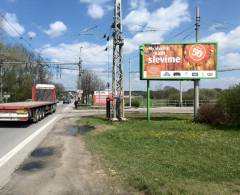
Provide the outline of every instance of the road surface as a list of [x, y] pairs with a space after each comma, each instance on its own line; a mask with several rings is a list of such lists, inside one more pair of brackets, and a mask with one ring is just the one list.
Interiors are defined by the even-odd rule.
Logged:
[[26, 157], [44, 138], [51, 129], [56, 122], [70, 109], [71, 110], [73, 106], [71, 105], [67, 105], [59, 104], [56, 113], [48, 116], [41, 121], [35, 124], [31, 123], [23, 122], [1, 122], [0, 125], [0, 176], [1, 174], [0, 181], [0, 187], [6, 183], [10, 175], [14, 170]]

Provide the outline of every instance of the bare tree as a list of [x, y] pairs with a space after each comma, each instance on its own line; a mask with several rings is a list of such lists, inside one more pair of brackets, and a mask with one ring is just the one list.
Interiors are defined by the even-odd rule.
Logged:
[[90, 96], [91, 94], [93, 97], [94, 91], [103, 90], [104, 90], [105, 86], [103, 81], [96, 75], [97, 74], [91, 71], [84, 71], [84, 73], [83, 73], [78, 81], [78, 88], [83, 90], [83, 96], [82, 100], [87, 104], [89, 104]]

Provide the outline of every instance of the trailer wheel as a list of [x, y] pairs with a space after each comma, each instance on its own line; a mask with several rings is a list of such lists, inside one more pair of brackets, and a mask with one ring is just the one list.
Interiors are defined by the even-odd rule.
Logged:
[[45, 118], [45, 109], [43, 107], [42, 112], [42, 119]]
[[44, 119], [43, 118], [43, 109], [40, 109], [39, 112], [40, 120]]
[[38, 109], [34, 110], [33, 118], [33, 122], [36, 123], [38, 122], [39, 118]]
[[40, 110], [37, 109], [36, 113], [37, 121], [37, 122], [41, 120], [41, 115]]

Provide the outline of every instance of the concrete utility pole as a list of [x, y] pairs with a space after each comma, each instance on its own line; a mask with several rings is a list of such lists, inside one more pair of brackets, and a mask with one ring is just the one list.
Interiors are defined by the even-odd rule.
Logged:
[[129, 107], [131, 107], [132, 106], [131, 101], [131, 61], [129, 58]]
[[125, 120], [124, 107], [124, 100], [123, 79], [123, 74], [122, 51], [124, 43], [124, 41], [122, 31], [122, 15], [121, 4], [121, 0], [115, 0], [114, 11], [113, 35], [113, 56], [112, 83], [113, 103], [113, 107], [112, 105], [113, 112], [112, 121]]
[[[200, 80], [194, 80], [194, 118], [195, 122], [197, 119], [197, 115], [199, 107], [199, 86]], [[196, 37], [196, 42], [198, 42], [199, 33], [200, 25], [200, 12], [199, 7], [196, 7], [196, 21], [195, 25]]]
[[82, 71], [82, 60], [81, 56], [82, 50], [83, 47], [81, 45], [80, 50], [80, 52], [78, 65], [79, 73], [79, 79], [81, 77]]
[[2, 104], [3, 100], [3, 62], [4, 61], [0, 60], [0, 101]]

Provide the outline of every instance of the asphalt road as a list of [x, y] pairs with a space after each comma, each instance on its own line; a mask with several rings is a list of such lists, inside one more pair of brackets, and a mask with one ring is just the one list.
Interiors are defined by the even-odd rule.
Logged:
[[53, 114], [48, 116], [41, 121], [35, 124], [27, 122], [1, 122], [0, 125], [0, 158], [10, 151], [16, 146], [32, 134], [38, 129], [50, 121], [57, 115], [61, 114], [66, 107], [66, 104], [59, 104], [57, 108], [57, 112]]
[[10, 176], [14, 171], [23, 161], [29, 154], [33, 150], [38, 146], [51, 130], [52, 128], [67, 112], [72, 110], [73, 105], [67, 105], [59, 104], [56, 113], [52, 114], [35, 124], [22, 122], [1, 122], [0, 125], [0, 189], [10, 178]]

